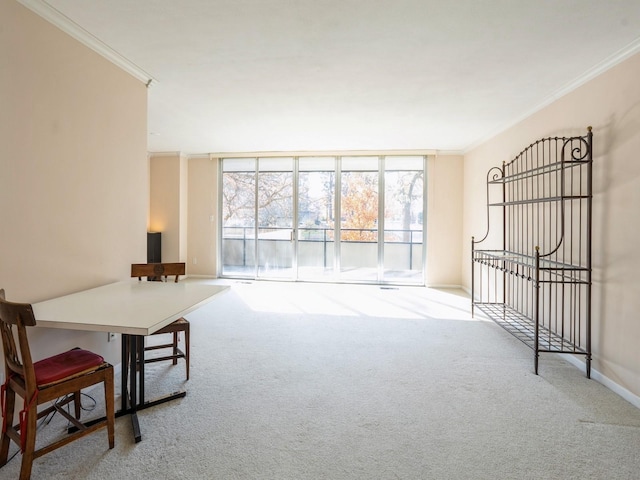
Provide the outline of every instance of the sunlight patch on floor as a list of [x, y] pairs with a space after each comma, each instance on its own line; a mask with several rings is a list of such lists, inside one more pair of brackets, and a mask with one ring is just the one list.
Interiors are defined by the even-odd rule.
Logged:
[[232, 283], [232, 288], [252, 310], [274, 313], [342, 316], [407, 319], [411, 320], [430, 319], [471, 320], [470, 303], [467, 295], [460, 289], [437, 289], [421, 287], [383, 287], [372, 285], [326, 284], [295, 284], [272, 282]]

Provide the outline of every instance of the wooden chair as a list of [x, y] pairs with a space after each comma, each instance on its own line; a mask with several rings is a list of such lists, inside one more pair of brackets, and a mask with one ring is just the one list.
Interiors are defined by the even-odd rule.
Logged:
[[[22, 451], [20, 480], [30, 479], [33, 460], [92, 432], [106, 426], [110, 450], [114, 447], [114, 424], [115, 420], [113, 367], [97, 354], [77, 348], [36, 362], [32, 361], [26, 327], [36, 326], [36, 322], [31, 304], [6, 302], [4, 292], [0, 288], [0, 326], [4, 355], [6, 381], [2, 387], [2, 434], [0, 442], [0, 468], [7, 463], [10, 441], [14, 441]], [[69, 420], [77, 430], [48, 445], [35, 449], [36, 440], [37, 420], [49, 414], [55, 410]], [[100, 383], [104, 384], [106, 418], [89, 426], [79, 422], [81, 411], [81, 390]], [[19, 424], [13, 425], [16, 394], [23, 398], [24, 406], [19, 415]], [[75, 418], [62, 407], [74, 402]], [[50, 407], [38, 412], [38, 405], [55, 401]], [[14, 327], [17, 332], [18, 349], [15, 340]]]
[[[186, 379], [189, 380], [190, 370], [190, 323], [184, 318], [180, 318], [165, 327], [153, 333], [153, 335], [168, 334], [173, 334], [172, 342], [159, 345], [155, 345], [145, 346], [145, 351], [172, 348], [172, 354], [157, 357], [145, 358], [145, 363], [149, 363], [170, 360], [176, 365], [179, 358], [184, 358], [186, 363]], [[145, 276], [151, 279], [162, 280], [167, 281], [167, 276], [175, 276], [174, 280], [177, 284], [180, 275], [185, 275], [185, 263], [151, 263], [149, 264], [132, 264], [131, 269], [131, 277], [138, 277], [139, 281]], [[184, 353], [179, 347], [179, 333], [184, 331], [185, 343]]]

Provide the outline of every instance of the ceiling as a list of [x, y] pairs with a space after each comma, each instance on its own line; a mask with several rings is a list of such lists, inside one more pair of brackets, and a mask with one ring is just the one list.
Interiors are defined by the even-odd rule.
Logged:
[[465, 151], [528, 115], [640, 49], [640, 0], [155, 0], [19, 0], [24, 4], [51, 7], [153, 78], [148, 94], [149, 152], [183, 152], [189, 154], [220, 152], [362, 150], [414, 150]]

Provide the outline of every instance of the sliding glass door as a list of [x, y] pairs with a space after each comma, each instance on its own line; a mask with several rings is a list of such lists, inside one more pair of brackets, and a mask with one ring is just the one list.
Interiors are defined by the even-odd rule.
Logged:
[[340, 271], [339, 280], [371, 283], [378, 281], [378, 247], [379, 209], [379, 157], [343, 157], [340, 166], [340, 242], [339, 249]]
[[331, 281], [335, 279], [335, 221], [336, 157], [303, 157], [299, 159], [298, 176], [298, 205], [297, 212], [298, 216], [297, 255], [297, 276], [299, 280], [316, 281]]
[[382, 263], [383, 267], [382, 280], [404, 283], [417, 283], [423, 281], [424, 251], [423, 247], [424, 193], [424, 157], [385, 157], [384, 162], [384, 238]]
[[256, 171], [257, 159], [253, 158], [224, 159], [222, 166], [221, 179], [220, 217], [221, 221], [221, 276], [253, 277], [257, 274], [256, 251], [256, 205], [257, 175]]
[[221, 276], [228, 277], [373, 283], [424, 284], [424, 262], [425, 156], [301, 156], [297, 157], [233, 158], [221, 160], [221, 246], [219, 260]]
[[294, 193], [293, 186], [293, 158], [236, 158], [223, 160], [221, 205], [222, 233], [221, 240], [222, 276], [233, 276], [254, 278], [293, 279], [294, 242], [293, 219], [294, 215], [293, 204]]
[[293, 279], [294, 238], [293, 223], [293, 158], [260, 158], [258, 162], [257, 185], [256, 193], [257, 201], [257, 217], [258, 221], [257, 232], [257, 278], [280, 279]]

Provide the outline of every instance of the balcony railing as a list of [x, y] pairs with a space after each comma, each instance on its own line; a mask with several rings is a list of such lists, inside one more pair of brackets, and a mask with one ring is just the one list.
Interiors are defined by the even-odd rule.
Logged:
[[[392, 229], [385, 229], [384, 235], [385, 249], [384, 269], [407, 270], [422, 270], [422, 230]], [[331, 228], [320, 228], [298, 227], [298, 265], [313, 265], [326, 267], [333, 264], [333, 249], [335, 230]], [[223, 249], [222, 262], [224, 267], [243, 267], [255, 265], [255, 227], [223, 227]], [[291, 268], [292, 253], [292, 229], [288, 227], [258, 227], [258, 239], [261, 249], [268, 253], [260, 254], [260, 266], [269, 261], [271, 267]], [[342, 264], [357, 266], [361, 258], [367, 256], [377, 258], [377, 229], [343, 229], [341, 231], [342, 238], [341, 257]]]

